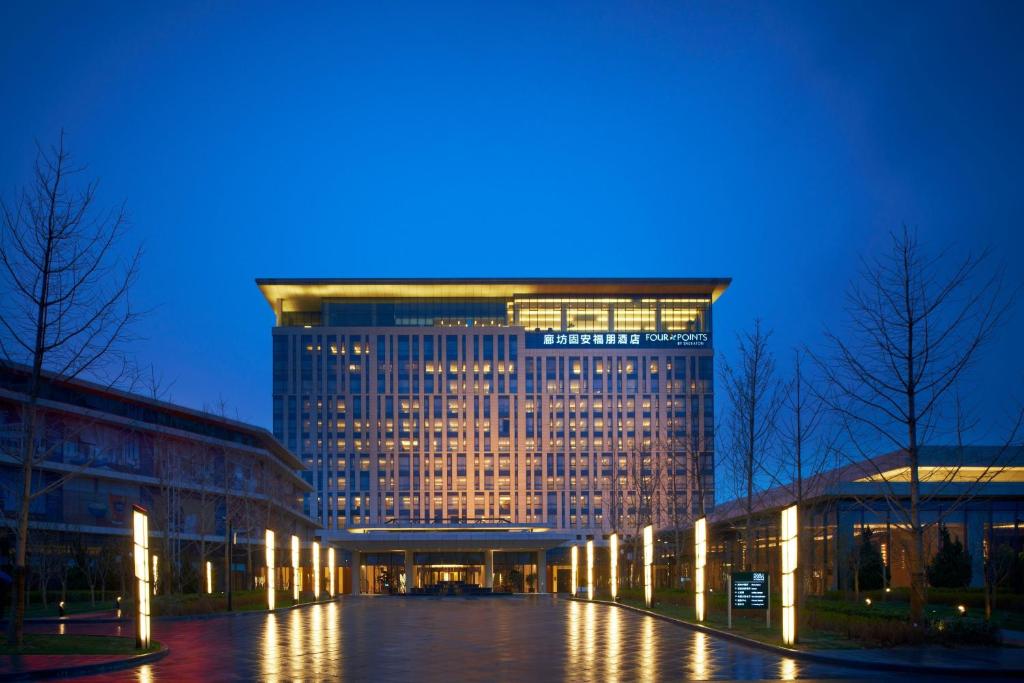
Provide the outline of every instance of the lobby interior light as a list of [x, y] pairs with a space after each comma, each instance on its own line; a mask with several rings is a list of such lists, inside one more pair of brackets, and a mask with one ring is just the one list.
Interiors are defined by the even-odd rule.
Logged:
[[300, 553], [298, 536], [292, 534], [291, 539], [291, 557], [292, 579], [293, 598], [295, 602], [299, 601], [299, 561]]
[[571, 578], [570, 582], [571, 594], [574, 598], [577, 592], [578, 554], [578, 546], [574, 545], [571, 548]]
[[694, 576], [695, 592], [695, 614], [697, 622], [703, 622], [705, 618], [705, 572], [707, 552], [707, 529], [706, 518], [702, 517], [695, 522], [695, 568]]
[[[150, 600], [151, 592], [149, 566], [148, 531], [148, 514], [146, 510], [138, 505], [133, 505], [133, 550], [135, 577], [137, 581], [136, 600], [137, 631], [136, 636], [136, 646], [141, 649], [148, 649], [151, 643]], [[118, 616], [120, 616], [120, 596], [118, 602]]]
[[328, 588], [329, 596], [333, 599], [336, 593], [335, 587], [336, 575], [336, 570], [335, 549], [331, 547], [327, 550], [328, 558], [328, 573], [329, 571]]
[[594, 562], [594, 543], [593, 539], [588, 539], [586, 544], [587, 578], [587, 590], [588, 600], [593, 600], [594, 594], [593, 576]]
[[275, 536], [274, 531], [267, 529], [265, 533], [265, 539], [266, 555], [265, 560], [267, 574], [266, 578], [267, 596], [267, 604], [269, 610], [275, 610]]
[[650, 608], [652, 604], [653, 592], [653, 564], [654, 550], [653, 529], [653, 525], [646, 525], [643, 530], [644, 558], [644, 594], [646, 607]]
[[314, 541], [312, 545], [313, 582], [313, 592], [315, 600], [319, 600], [320, 588], [320, 542]]
[[782, 640], [784, 645], [793, 645], [796, 641], [796, 572], [798, 568], [798, 521], [797, 506], [793, 505], [781, 511], [780, 541], [782, 580]]
[[618, 533], [612, 533], [609, 538], [610, 584], [610, 592], [612, 600], [617, 600], [618, 570]]

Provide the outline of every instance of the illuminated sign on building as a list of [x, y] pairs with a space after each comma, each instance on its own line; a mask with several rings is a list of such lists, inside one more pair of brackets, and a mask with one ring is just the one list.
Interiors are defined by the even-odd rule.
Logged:
[[526, 348], [534, 349], [574, 347], [593, 348], [711, 348], [711, 335], [706, 332], [632, 332], [610, 333], [526, 332]]

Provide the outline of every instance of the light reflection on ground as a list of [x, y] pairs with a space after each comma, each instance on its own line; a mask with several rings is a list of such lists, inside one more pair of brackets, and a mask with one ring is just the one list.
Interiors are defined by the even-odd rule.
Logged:
[[[614, 607], [547, 597], [467, 598], [410, 598], [384, 596], [343, 598], [338, 602], [270, 614], [260, 613], [203, 620], [154, 622], [154, 637], [170, 646], [171, 655], [158, 663], [132, 671], [104, 675], [101, 680], [158, 681], [252, 679], [272, 681], [324, 679], [446, 681], [462, 680], [593, 681], [834, 678], [839, 677], [878, 678], [870, 673], [822, 664], [800, 662]], [[112, 625], [68, 624], [68, 632], [110, 632]]]

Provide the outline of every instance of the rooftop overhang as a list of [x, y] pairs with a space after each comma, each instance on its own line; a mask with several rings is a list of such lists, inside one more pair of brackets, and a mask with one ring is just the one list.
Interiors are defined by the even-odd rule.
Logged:
[[342, 531], [331, 540], [331, 544], [344, 550], [364, 552], [415, 551], [479, 551], [486, 550], [509, 551], [531, 551], [546, 550], [557, 547], [575, 539], [575, 534], [527, 527], [472, 528], [474, 529], [426, 527], [422, 528], [377, 528], [353, 529]]
[[731, 278], [542, 278], [510, 279], [502, 278], [427, 279], [412, 278], [380, 279], [260, 278], [255, 281], [273, 311], [278, 311], [278, 301], [283, 311], [317, 311], [323, 299], [481, 298], [486, 299], [510, 299], [516, 296], [602, 295], [709, 296], [714, 302], [731, 283]]

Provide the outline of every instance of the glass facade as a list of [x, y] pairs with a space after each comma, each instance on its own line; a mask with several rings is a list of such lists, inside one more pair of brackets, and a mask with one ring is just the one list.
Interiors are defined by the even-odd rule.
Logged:
[[713, 505], [714, 369], [711, 343], [698, 348], [657, 347], [528, 348], [527, 334], [538, 331], [706, 332], [711, 339], [711, 286], [704, 294], [585, 294], [488, 297], [324, 298], [296, 313], [279, 312], [279, 324], [273, 331], [273, 433], [305, 463], [307, 480], [315, 489], [305, 500], [306, 512], [329, 530], [403, 522], [446, 522], [486, 518], [592, 532], [631, 528], [643, 516], [667, 524], [671, 516], [689, 519], [699, 510], [701, 494], [707, 506]]

